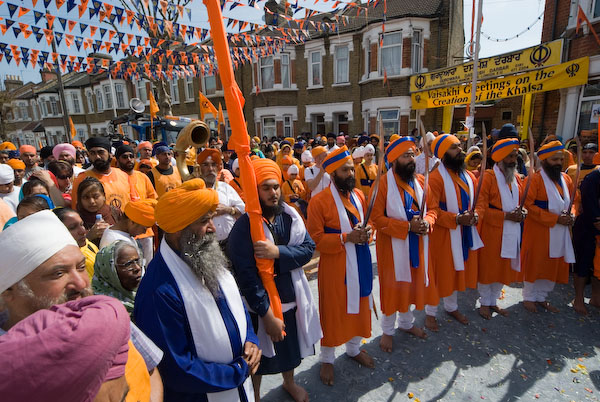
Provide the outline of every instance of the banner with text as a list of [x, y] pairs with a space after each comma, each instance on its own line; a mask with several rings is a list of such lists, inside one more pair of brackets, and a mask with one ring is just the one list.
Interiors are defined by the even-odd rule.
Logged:
[[[537, 93], [580, 85], [587, 83], [589, 66], [589, 57], [585, 57], [550, 67], [524, 73], [519, 75], [487, 80], [477, 83], [476, 103], [524, 95], [530, 93]], [[411, 94], [413, 110], [471, 103], [471, 83], [430, 90]]]
[[[492, 57], [480, 59], [478, 65], [478, 80], [483, 80], [495, 77], [519, 73], [526, 71], [559, 64], [562, 56], [563, 40], [559, 39], [548, 43]], [[456, 85], [461, 83], [472, 82], [473, 63], [471, 62], [420, 74], [412, 75], [410, 79], [410, 92], [418, 92], [440, 87]]]

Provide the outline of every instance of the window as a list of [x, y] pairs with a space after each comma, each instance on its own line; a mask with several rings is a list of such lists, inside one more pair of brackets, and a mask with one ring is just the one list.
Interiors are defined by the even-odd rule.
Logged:
[[311, 117], [312, 132], [321, 134], [325, 134], [325, 126], [324, 115], [322, 114], [312, 114]]
[[48, 110], [46, 101], [43, 99], [40, 100], [41, 109], [41, 113], [43, 117], [46, 117], [48, 114]]
[[285, 88], [290, 88], [290, 58], [288, 54], [281, 54], [281, 77], [282, 87]]
[[79, 140], [83, 140], [86, 139], [85, 132], [85, 130], [83, 129], [77, 129], [76, 132], [76, 134]]
[[314, 51], [309, 53], [309, 86], [317, 86], [322, 85], [321, 76], [321, 51]]
[[502, 111], [502, 120], [512, 121], [512, 111], [508, 110], [510, 111]]
[[15, 105], [15, 106], [12, 111], [12, 120], [16, 121], [20, 120], [20, 111], [19, 107]]
[[334, 80], [336, 84], [345, 83], [349, 82], [349, 51], [348, 46], [335, 46], [335, 58], [334, 62], [335, 68], [335, 80]]
[[31, 104], [32, 105], [33, 119], [35, 120], [39, 120], [40, 118], [40, 114], [38, 106], [38, 104], [34, 99]]
[[273, 60], [273, 56], [264, 57], [259, 59], [260, 67], [260, 72], [259, 76], [260, 82], [260, 89], [272, 89], [274, 86], [274, 73]]
[[188, 75], [185, 79], [185, 91], [186, 101], [193, 101], [194, 99], [194, 92], [193, 77]]
[[580, 104], [579, 117], [577, 130], [594, 130], [598, 127], [597, 123], [592, 123], [592, 116], [594, 105], [600, 104], [600, 80], [589, 80], [587, 84], [585, 84]]
[[146, 81], [142, 80], [137, 80], [135, 84], [136, 88], [136, 96], [144, 103], [148, 101], [147, 91], [146, 86]]
[[102, 86], [106, 99], [106, 109], [109, 110], [113, 108], [113, 96], [110, 85], [103, 85], [103, 88]]
[[262, 135], [265, 136], [269, 137], [276, 136], [276, 126], [275, 117], [263, 117], [262, 120]]
[[59, 115], [58, 101], [57, 100], [55, 97], [51, 97], [50, 100], [51, 114], [55, 116]]
[[230, 120], [228, 119], [226, 119], [226, 138], [229, 139], [232, 134], [232, 128], [231, 130]]
[[78, 93], [74, 92], [71, 93], [72, 108], [73, 106], [72, 113], [76, 114], [80, 114], [81, 113], [81, 109], [78, 96]]
[[88, 113], [95, 113], [95, 109], [93, 99], [93, 94], [91, 91], [87, 91], [86, 94], [88, 110]]
[[411, 55], [411, 67], [413, 73], [420, 72], [422, 68], [423, 49], [422, 38], [422, 30], [413, 30], [413, 34], [411, 44], [412, 44]]
[[177, 78], [173, 78], [170, 82], [170, 94], [172, 103], [179, 103], [179, 93], [178, 80]]
[[118, 109], [124, 109], [126, 108], [125, 95], [125, 89], [123, 84], [115, 84], [115, 92], [116, 104]]
[[400, 31], [383, 35], [381, 50], [380, 69], [379, 73], [382, 77], [385, 72], [388, 76], [399, 75], [401, 67], [402, 41], [402, 37]]
[[600, 17], [600, 0], [595, 0], [593, 7], [593, 18], [595, 18]]
[[292, 137], [293, 135], [293, 120], [291, 115], [284, 115], [283, 118], [284, 133], [284, 137]]
[[101, 93], [100, 89], [96, 89], [95, 93], [96, 97], [96, 103], [98, 112], [103, 111], [104, 109], [104, 105], [103, 101], [102, 92]]
[[399, 132], [399, 110], [395, 109], [396, 110], [380, 110], [380, 117], [382, 121], [383, 126], [384, 134], [388, 136]]
[[203, 77], [204, 83], [203, 88], [204, 86], [204, 94], [207, 95], [211, 95], [216, 93], [216, 77], [213, 75], [206, 75], [204, 76]]

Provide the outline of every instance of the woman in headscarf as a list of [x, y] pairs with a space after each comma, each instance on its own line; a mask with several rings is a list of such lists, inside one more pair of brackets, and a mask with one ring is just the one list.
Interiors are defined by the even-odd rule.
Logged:
[[138, 250], [128, 242], [121, 240], [115, 242], [100, 250], [96, 256], [94, 267], [94, 276], [92, 280], [92, 287], [95, 294], [101, 294], [114, 297], [120, 300], [130, 314], [133, 312], [134, 302], [136, 291], [142, 277], [141, 259]]

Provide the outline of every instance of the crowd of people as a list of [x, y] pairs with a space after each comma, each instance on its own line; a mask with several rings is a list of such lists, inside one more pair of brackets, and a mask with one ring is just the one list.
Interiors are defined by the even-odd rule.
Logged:
[[[479, 315], [486, 320], [508, 315], [499, 303], [504, 285], [523, 282], [523, 307], [531, 313], [560, 311], [547, 300], [556, 283], [567, 283], [573, 270], [575, 293], [573, 308], [581, 315], [589, 314], [583, 291], [590, 282], [593, 294], [588, 304], [600, 309], [600, 156], [595, 138], [563, 144], [557, 136], [548, 136], [532, 150], [509, 123], [468, 147], [464, 138], [441, 132], [392, 136], [331, 134], [290, 138], [250, 137], [251, 161], [266, 240], [253, 242], [255, 229], [246, 211], [246, 200], [253, 189], [243, 188], [237, 154], [218, 138], [211, 138], [204, 148], [188, 148], [185, 155], [174, 152], [174, 144], [127, 141], [112, 142], [103, 136], [37, 149], [31, 145], [0, 144], [0, 351], [0, 392], [6, 401], [34, 400], [43, 394], [49, 400], [94, 401], [259, 401], [262, 375], [282, 374], [283, 387], [295, 401], [308, 401], [308, 392], [294, 380], [294, 371], [305, 357], [315, 354], [315, 345], [320, 342], [320, 381], [334, 385], [336, 348], [344, 344], [346, 355], [365, 368], [374, 368], [374, 360], [361, 346], [372, 331], [371, 310], [382, 310], [380, 349], [392, 353], [396, 331], [425, 339], [428, 331], [440, 331], [438, 305], [442, 302], [445, 314], [463, 324], [469, 323], [458, 303], [458, 293], [470, 288], [479, 290]], [[318, 303], [313, 297], [303, 267], [318, 257]], [[375, 244], [380, 301], [372, 297], [374, 282], [371, 246]], [[424, 328], [415, 324], [415, 311], [424, 310]], [[261, 269], [263, 260], [273, 260], [272, 272]], [[47, 377], [58, 369], [66, 375]]]

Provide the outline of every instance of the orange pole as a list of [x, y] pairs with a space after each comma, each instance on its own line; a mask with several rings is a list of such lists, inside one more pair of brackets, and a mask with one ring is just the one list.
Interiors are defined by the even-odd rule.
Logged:
[[[245, 197], [245, 209], [249, 216], [252, 241], [264, 241], [263, 218], [258, 195], [256, 179], [250, 158], [250, 146], [246, 123], [243, 112], [244, 98], [235, 80], [223, 18], [218, 0], [202, 0], [207, 9], [211, 34], [218, 63], [220, 76], [232, 131], [231, 142], [239, 159], [240, 176]], [[277, 318], [283, 320], [281, 301], [274, 280], [274, 261], [270, 259], [256, 259], [257, 268], [264, 287], [268, 294], [272, 311]]]

